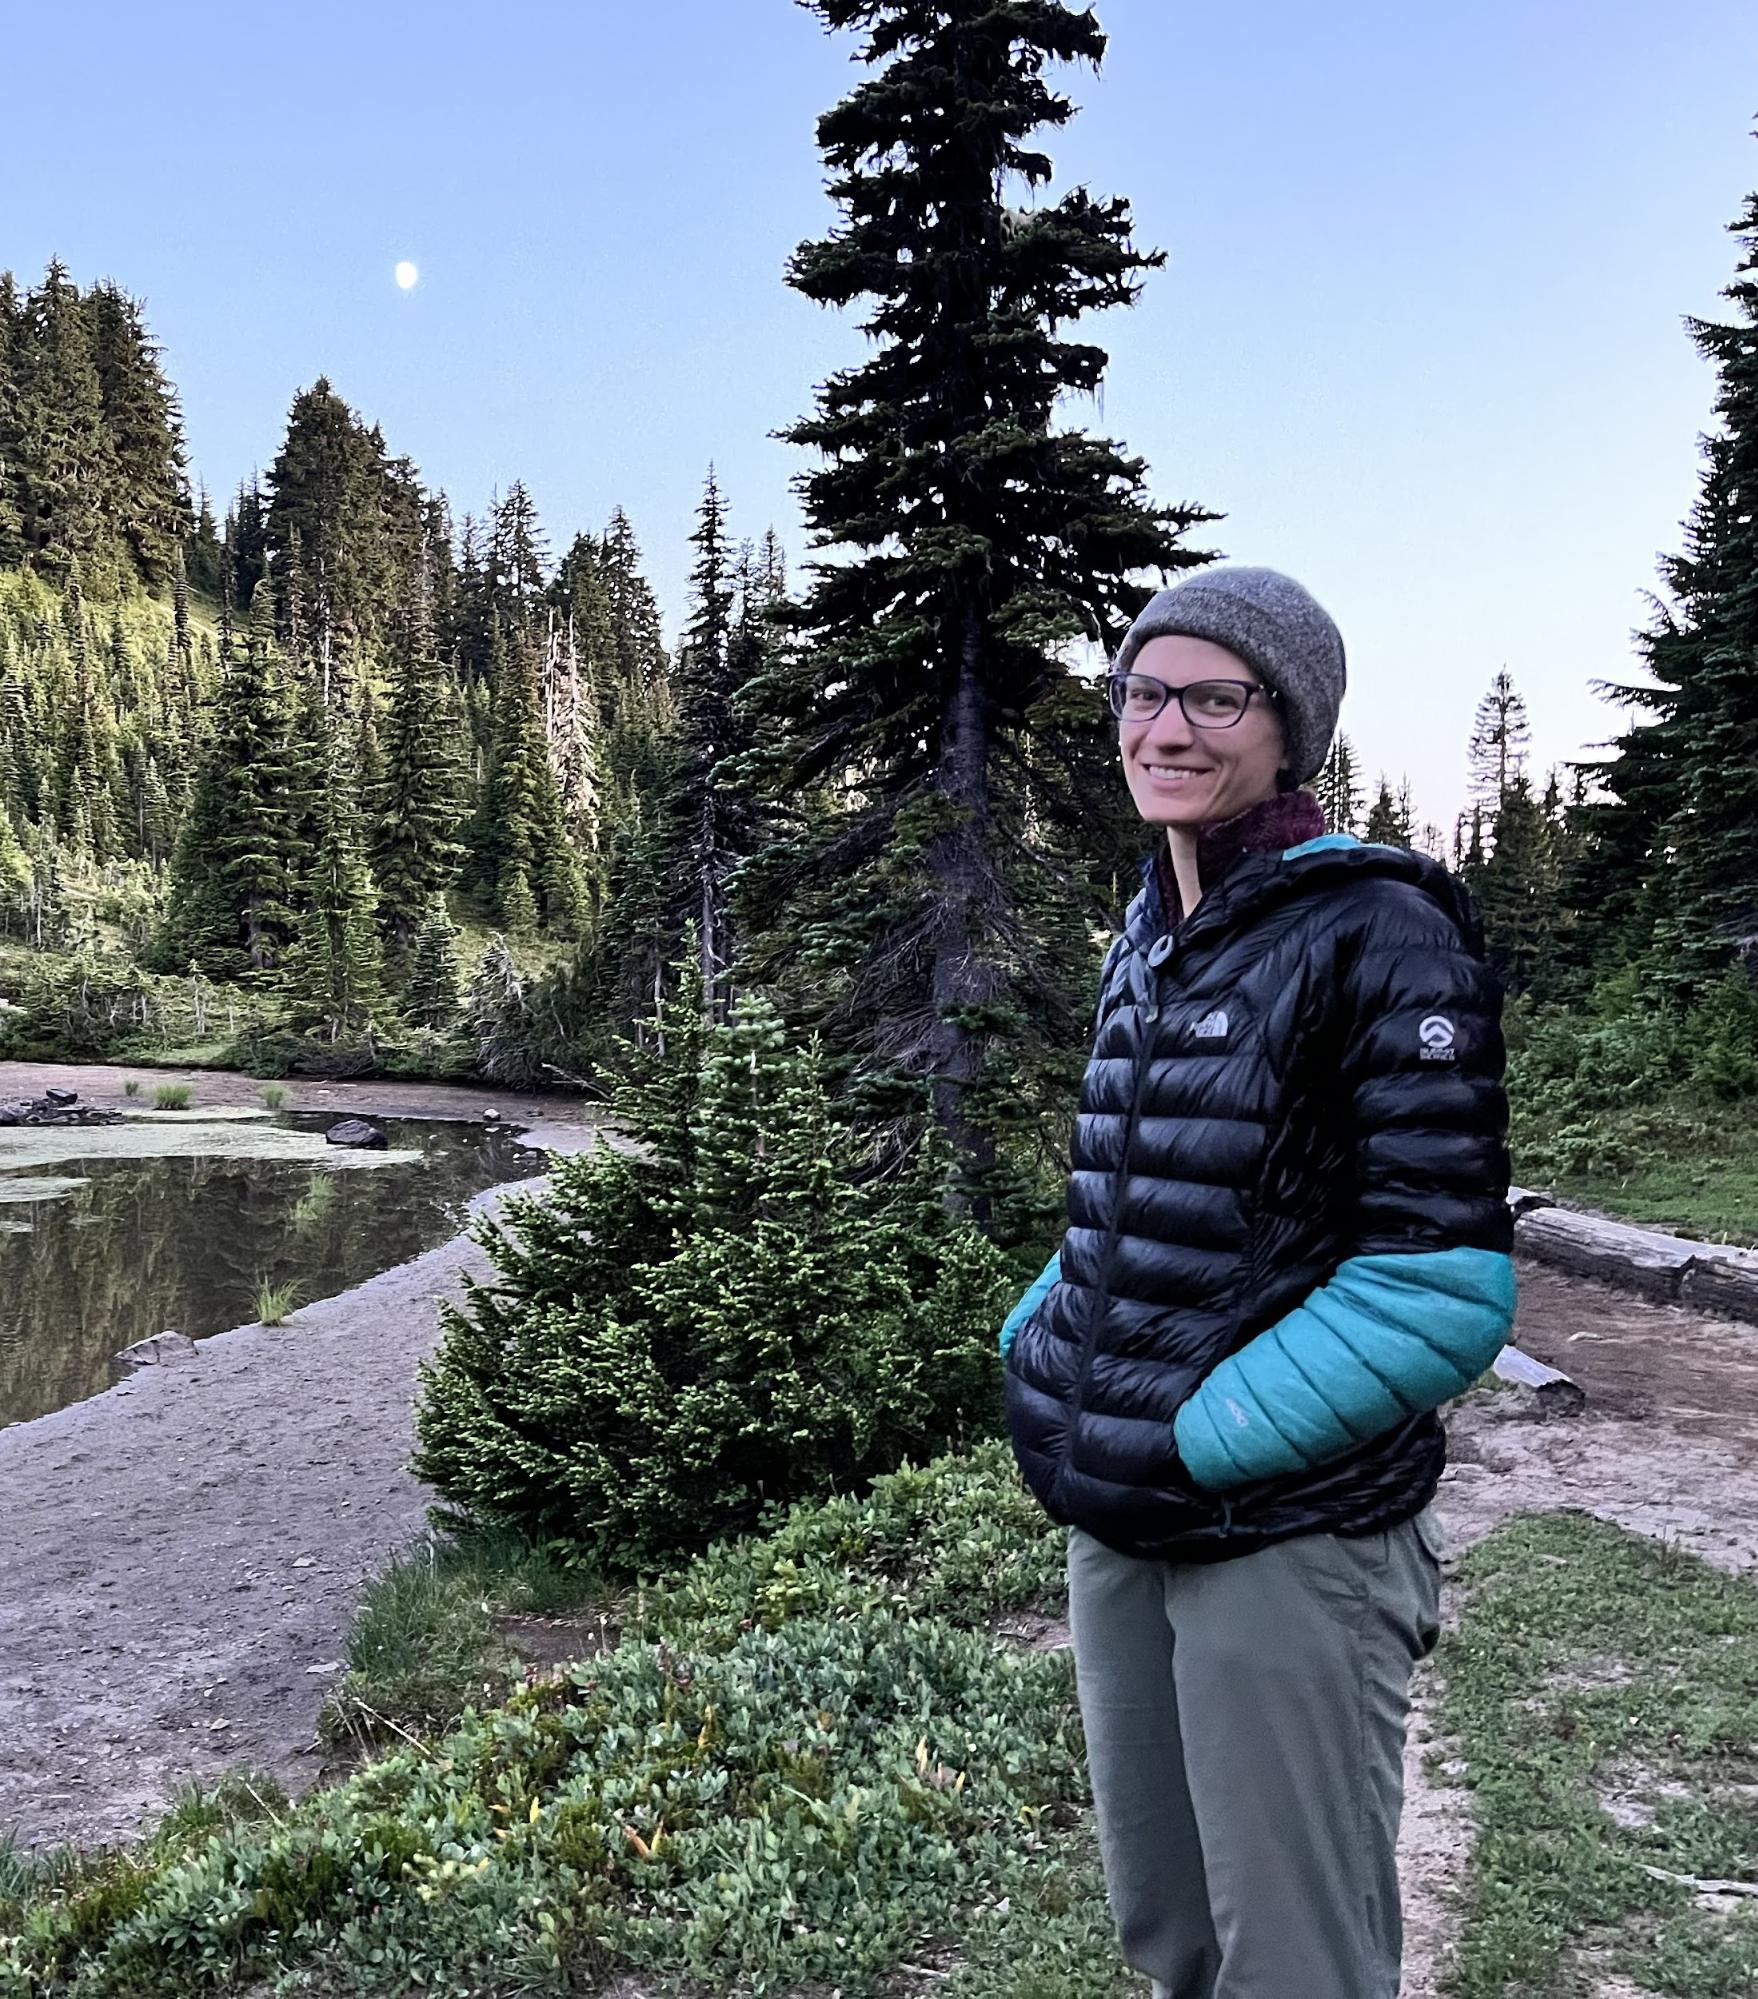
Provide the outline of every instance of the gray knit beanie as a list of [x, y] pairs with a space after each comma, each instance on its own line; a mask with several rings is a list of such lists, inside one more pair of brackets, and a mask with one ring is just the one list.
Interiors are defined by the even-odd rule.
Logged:
[[1346, 683], [1345, 656], [1340, 632], [1328, 614], [1296, 580], [1270, 568], [1221, 564], [1202, 568], [1175, 586], [1159, 591], [1138, 614], [1119, 648], [1113, 671], [1127, 672], [1144, 642], [1163, 635], [1184, 635], [1219, 643], [1248, 663], [1268, 686], [1279, 692], [1289, 768], [1296, 783], [1305, 783], [1320, 771], [1331, 744]]

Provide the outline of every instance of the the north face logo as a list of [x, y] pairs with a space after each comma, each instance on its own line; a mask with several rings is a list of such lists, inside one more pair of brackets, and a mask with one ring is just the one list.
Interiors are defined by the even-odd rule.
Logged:
[[1192, 1032], [1193, 1038], [1224, 1038], [1229, 1030], [1229, 1019], [1225, 1010], [1215, 1009], [1205, 1016], [1194, 1025]]
[[1436, 1014], [1424, 1018], [1419, 1025], [1418, 1031], [1422, 1046], [1419, 1057], [1426, 1061], [1452, 1061], [1456, 1059], [1455, 1041], [1456, 1035], [1454, 1024], [1448, 1017]]

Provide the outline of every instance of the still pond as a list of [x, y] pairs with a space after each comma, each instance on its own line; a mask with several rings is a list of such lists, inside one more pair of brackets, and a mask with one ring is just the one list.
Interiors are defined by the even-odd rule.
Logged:
[[[199, 1339], [255, 1319], [263, 1284], [291, 1285], [300, 1304], [332, 1296], [445, 1240], [463, 1225], [469, 1200], [487, 1188], [543, 1171], [543, 1157], [505, 1129], [456, 1121], [374, 1118], [389, 1140], [386, 1151], [349, 1151], [324, 1145], [333, 1113], [165, 1115], [85, 1130], [0, 1130], [0, 1425], [28, 1420], [105, 1389], [117, 1378], [113, 1355], [136, 1340], [171, 1328]], [[283, 1331], [297, 1338], [297, 1315]]]

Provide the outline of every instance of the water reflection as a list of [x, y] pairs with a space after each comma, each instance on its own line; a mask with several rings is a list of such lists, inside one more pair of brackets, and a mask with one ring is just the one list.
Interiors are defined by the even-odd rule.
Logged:
[[[305, 1163], [230, 1158], [70, 1159], [54, 1173], [86, 1183], [60, 1197], [0, 1208], [0, 1425], [30, 1419], [101, 1390], [115, 1378], [111, 1357], [125, 1345], [169, 1327], [201, 1338], [253, 1319], [260, 1282], [294, 1283], [303, 1303], [329, 1297], [448, 1238], [459, 1226], [468, 1198], [489, 1186], [541, 1170], [541, 1158], [504, 1131], [465, 1124], [379, 1118], [393, 1149], [420, 1149], [418, 1164], [329, 1173]], [[304, 1129], [322, 1129], [334, 1116], [279, 1119]]]

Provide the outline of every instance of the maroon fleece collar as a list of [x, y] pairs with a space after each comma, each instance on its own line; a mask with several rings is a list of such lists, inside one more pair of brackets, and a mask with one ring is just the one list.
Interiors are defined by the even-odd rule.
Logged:
[[[1314, 793], [1304, 790], [1275, 794], [1229, 819], [1203, 825], [1198, 832], [1198, 874], [1206, 892], [1244, 853], [1284, 849], [1324, 835], [1326, 829], [1323, 811]], [[1154, 851], [1155, 880], [1168, 925], [1181, 919], [1183, 912], [1169, 848], [1163, 837]]]

